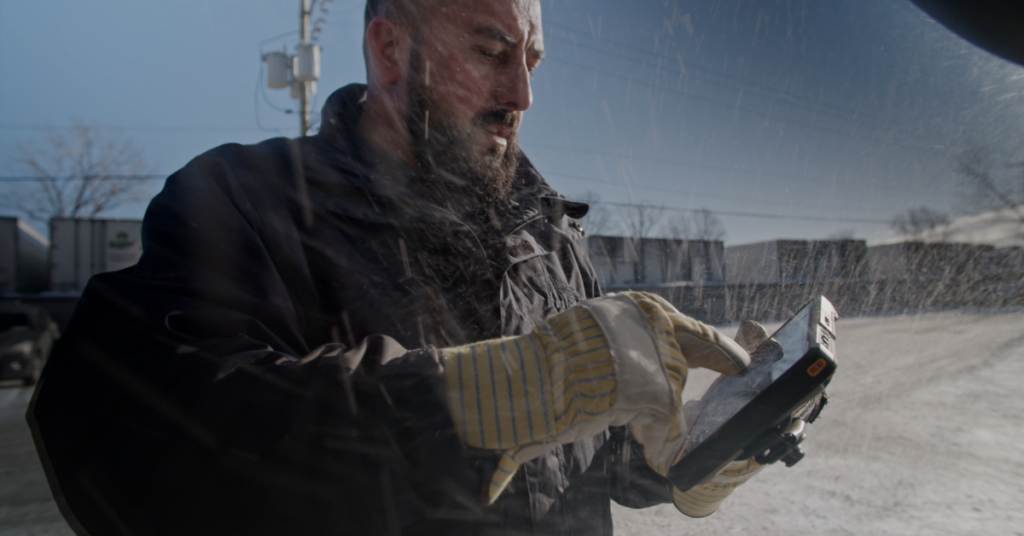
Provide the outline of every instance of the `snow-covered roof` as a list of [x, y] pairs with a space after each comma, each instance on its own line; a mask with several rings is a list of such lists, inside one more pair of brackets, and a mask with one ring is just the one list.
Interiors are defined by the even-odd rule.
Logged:
[[915, 235], [905, 235], [871, 245], [881, 245], [912, 241], [988, 244], [999, 248], [1014, 247], [1024, 247], [1024, 205], [1019, 205], [1014, 208], [1009, 208], [961, 217], [952, 222]]

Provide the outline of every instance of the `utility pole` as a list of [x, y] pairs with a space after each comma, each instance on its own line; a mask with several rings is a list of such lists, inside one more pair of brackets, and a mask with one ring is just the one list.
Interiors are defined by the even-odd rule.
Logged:
[[[266, 64], [267, 74], [266, 82], [268, 87], [276, 89], [290, 88], [290, 97], [299, 101], [300, 136], [310, 136], [312, 97], [317, 93], [317, 81], [320, 76], [320, 46], [312, 43], [319, 37], [324, 19], [318, 19], [315, 25], [311, 26], [312, 13], [318, 0], [300, 0], [300, 42], [295, 48], [295, 54], [289, 56], [286, 45], [279, 51], [263, 54], [262, 61]], [[325, 5], [331, 0], [319, 0], [320, 10], [326, 13]]]
[[[302, 86], [300, 96], [300, 135], [304, 137], [310, 135], [311, 111], [311, 84], [307, 81], [301, 81]], [[307, 47], [310, 45], [310, 21], [312, 13], [311, 4], [311, 0], [301, 0], [301, 6], [300, 28], [301, 38], [301, 45]]]

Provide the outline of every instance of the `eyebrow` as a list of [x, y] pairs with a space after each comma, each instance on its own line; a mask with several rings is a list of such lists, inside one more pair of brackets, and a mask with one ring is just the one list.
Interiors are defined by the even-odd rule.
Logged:
[[[517, 40], [495, 27], [490, 26], [475, 29], [474, 33], [486, 37], [500, 41], [508, 48], [515, 48], [520, 44]], [[545, 50], [534, 47], [527, 51], [529, 55], [539, 60], [545, 58]]]

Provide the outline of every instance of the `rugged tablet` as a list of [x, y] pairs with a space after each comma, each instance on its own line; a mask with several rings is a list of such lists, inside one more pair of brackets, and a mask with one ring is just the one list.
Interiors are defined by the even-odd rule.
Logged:
[[688, 434], [677, 461], [667, 476], [679, 490], [684, 491], [707, 481], [732, 461], [753, 457], [762, 464], [783, 460], [788, 467], [804, 456], [797, 444], [803, 439], [803, 422], [816, 416], [806, 414], [821, 408], [819, 398], [837, 366], [835, 356], [836, 310], [825, 297], [819, 296], [805, 306], [751, 354], [751, 366], [741, 376], [723, 376], [714, 382], [701, 399], [686, 404]]

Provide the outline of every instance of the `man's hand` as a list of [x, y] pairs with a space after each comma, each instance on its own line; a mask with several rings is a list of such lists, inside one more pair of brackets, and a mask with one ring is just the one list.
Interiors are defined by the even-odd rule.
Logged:
[[[766, 467], [751, 459], [732, 462], [706, 483], [698, 485], [684, 492], [673, 487], [673, 502], [677, 509], [687, 516], [696, 518], [705, 517], [715, 512], [734, 490]], [[739, 328], [735, 340], [748, 354], [753, 353], [755, 349], [768, 339], [769, 335], [761, 324], [751, 321], [746, 321]]]
[[633, 437], [644, 446], [648, 464], [665, 475], [681, 447], [685, 430], [681, 394], [690, 367], [704, 367], [727, 374], [740, 374], [749, 364], [748, 352], [712, 328], [683, 315], [662, 298], [647, 293], [631, 292], [590, 300], [552, 316], [530, 334], [443, 349], [449, 405], [459, 436], [467, 446], [504, 452], [485, 499], [490, 504], [500, 495], [520, 464], [541, 455], [557, 445], [596, 435], [610, 426], [629, 425]]

